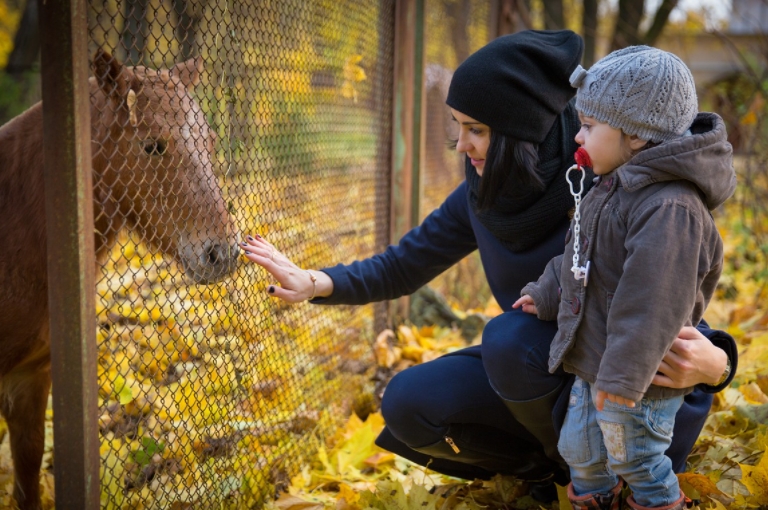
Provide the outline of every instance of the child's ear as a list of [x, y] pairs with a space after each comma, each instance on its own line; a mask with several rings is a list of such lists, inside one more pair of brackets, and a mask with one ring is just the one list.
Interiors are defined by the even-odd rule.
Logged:
[[636, 135], [629, 135], [629, 146], [632, 151], [637, 151], [643, 148], [648, 142], [648, 141], [640, 138]]

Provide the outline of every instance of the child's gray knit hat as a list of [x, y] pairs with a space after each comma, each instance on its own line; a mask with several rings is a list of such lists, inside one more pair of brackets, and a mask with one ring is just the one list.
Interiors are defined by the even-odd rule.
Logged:
[[676, 56], [668, 52], [646, 46], [631, 46], [611, 53], [596, 63], [587, 71], [579, 65], [571, 75], [570, 82], [577, 90], [576, 108], [583, 114], [645, 140], [663, 142], [679, 137], [690, 127], [698, 111], [697, 98], [693, 77], [686, 65]]

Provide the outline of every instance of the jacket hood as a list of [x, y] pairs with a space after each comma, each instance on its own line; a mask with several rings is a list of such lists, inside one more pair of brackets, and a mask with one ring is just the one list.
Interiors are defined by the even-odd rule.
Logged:
[[687, 180], [696, 185], [703, 194], [704, 200], [709, 210], [715, 209], [734, 193], [736, 185], [736, 178], [733, 166], [732, 147], [728, 141], [724, 122], [719, 115], [712, 113], [698, 113], [690, 129], [690, 133], [672, 141], [642, 151], [617, 170], [620, 179], [625, 190], [631, 192], [653, 183], [676, 180]]

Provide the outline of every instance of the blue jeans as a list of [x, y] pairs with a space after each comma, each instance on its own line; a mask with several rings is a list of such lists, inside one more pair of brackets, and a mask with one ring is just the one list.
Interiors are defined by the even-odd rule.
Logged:
[[677, 478], [672, 468], [672, 462], [664, 453], [671, 444], [675, 415], [683, 403], [683, 396], [666, 399], [642, 399], [634, 409], [605, 400], [603, 411], [597, 411], [595, 404], [596, 391], [592, 385], [577, 377], [570, 394], [568, 410], [557, 447], [570, 468], [574, 491], [577, 495], [592, 494], [606, 494], [618, 483], [620, 475], [628, 484], [638, 505], [649, 507], [667, 506], [680, 498], [680, 491]]

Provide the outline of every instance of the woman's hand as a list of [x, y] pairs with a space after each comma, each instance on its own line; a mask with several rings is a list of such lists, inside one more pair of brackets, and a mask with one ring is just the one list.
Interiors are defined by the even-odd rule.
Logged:
[[331, 295], [333, 291], [333, 282], [328, 275], [320, 271], [312, 271], [301, 269], [258, 234], [254, 237], [248, 235], [245, 242], [241, 243], [245, 258], [259, 265], [268, 271], [277, 281], [280, 285], [269, 285], [266, 290], [271, 296], [279, 298], [290, 303], [296, 303], [316, 297], [326, 297]]
[[601, 390], [597, 390], [595, 406], [598, 411], [603, 411], [604, 405], [604, 401], [608, 400], [618, 405], [623, 405], [627, 407], [632, 408], [636, 407], [636, 403], [629, 399], [617, 395], [611, 394]]
[[515, 302], [512, 306], [513, 310], [514, 309], [521, 307], [524, 312], [532, 314], [537, 315], [538, 312], [533, 299], [530, 295], [524, 295]]
[[663, 359], [652, 382], [656, 385], [673, 388], [684, 388], [703, 383], [714, 386], [720, 379], [726, 368], [728, 357], [726, 352], [712, 344], [703, 334], [693, 327], [688, 326], [682, 328], [669, 351]]

